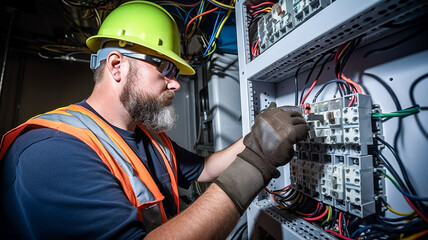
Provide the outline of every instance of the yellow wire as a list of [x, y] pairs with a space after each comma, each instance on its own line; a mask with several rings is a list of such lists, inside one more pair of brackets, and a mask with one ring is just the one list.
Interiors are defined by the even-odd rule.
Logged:
[[413, 240], [417, 239], [422, 236], [428, 233], [428, 230], [424, 230], [424, 231], [417, 233], [405, 238], [401, 238], [404, 240]]
[[406, 213], [402, 213], [397, 211], [393, 209], [388, 205], [386, 205], [389, 210], [394, 213], [398, 215], [405, 216], [412, 215], [413, 213], [414, 212]]
[[339, 54], [337, 59], [339, 59], [343, 52], [348, 48], [351, 43], [351, 40], [342, 50], [340, 54]]
[[[232, 11], [233, 10], [229, 10], [225, 18], [220, 25], [215, 37], [217, 39], [220, 33], [222, 28], [229, 17]], [[234, 4], [235, 0], [233, 2]]]
[[231, 5], [227, 5], [219, 2], [215, 0], [210, 0], [216, 4], [225, 8], [232, 9], [232, 10], [235, 9], [235, 6]]

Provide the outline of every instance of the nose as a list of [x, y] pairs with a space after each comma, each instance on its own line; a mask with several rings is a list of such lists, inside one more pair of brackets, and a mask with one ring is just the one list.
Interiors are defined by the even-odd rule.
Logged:
[[166, 80], [168, 81], [167, 84], [167, 89], [169, 90], [176, 91], [180, 89], [180, 85], [176, 79], [174, 78]]

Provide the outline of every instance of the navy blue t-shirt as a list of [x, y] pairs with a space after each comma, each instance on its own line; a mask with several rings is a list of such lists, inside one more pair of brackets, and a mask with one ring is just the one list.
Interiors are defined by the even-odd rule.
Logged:
[[[1, 196], [0, 228], [1, 239], [140, 239], [146, 235], [142, 224], [137, 218], [137, 209], [129, 202], [118, 180], [93, 150], [75, 137], [59, 131], [45, 128], [31, 130], [18, 137], [11, 146], [0, 164]], [[172, 217], [177, 213], [172, 194], [166, 183], [169, 179], [163, 160], [157, 150], [151, 143], [146, 135], [139, 129], [134, 132], [126, 131], [112, 126], [116, 130], [139, 156], [153, 177], [160, 190], [165, 197], [163, 203], [168, 216]], [[172, 141], [177, 160], [178, 185], [184, 188], [188, 188], [192, 182], [198, 178], [204, 167], [204, 158], [199, 156], [180, 147]], [[96, 113], [84, 100], [78, 104]]]

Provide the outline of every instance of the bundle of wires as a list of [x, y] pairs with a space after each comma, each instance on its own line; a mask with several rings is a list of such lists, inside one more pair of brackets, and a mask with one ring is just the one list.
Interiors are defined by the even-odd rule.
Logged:
[[253, 59], [259, 55], [260, 53], [259, 46], [258, 31], [257, 26], [258, 28], [258, 22], [265, 14], [269, 13], [272, 9], [273, 5], [275, 5], [275, 2], [271, 2], [267, 1], [256, 5], [248, 5], [247, 7], [248, 11], [249, 27], [249, 38], [251, 45], [251, 59]]
[[[222, 30], [235, 8], [235, 0], [231, 0], [227, 4], [216, 0], [201, 0], [194, 3], [187, 4], [171, 1], [156, 1], [157, 4], [166, 7], [172, 6], [172, 9], [168, 8], [167, 10], [173, 15], [174, 15], [180, 27], [183, 41], [183, 48], [184, 50], [183, 57], [189, 61], [191, 65], [198, 65], [202, 59], [212, 55], [217, 49], [218, 39]], [[189, 46], [191, 39], [195, 39], [201, 43], [202, 49], [191, 55], [189, 53]], [[212, 27], [208, 24], [211, 19], [215, 19]]]
[[[349, 78], [344, 75], [343, 72], [346, 65], [352, 54], [360, 43], [362, 39], [361, 35], [360, 37], [355, 38], [339, 46], [337, 50], [334, 58], [335, 70], [335, 74], [338, 79], [341, 79], [349, 83], [349, 87], [351, 88], [352, 93], [362, 93], [362, 91], [358, 84], [357, 84]], [[355, 102], [356, 99], [354, 95], [348, 105], [348, 107], [352, 106]], [[337, 83], [337, 85], [340, 90], [344, 86], [339, 83]], [[338, 92], [343, 96], [342, 90]]]
[[428, 200], [427, 198], [419, 198], [417, 193], [411, 182], [405, 169], [403, 163], [401, 159], [393, 147], [388, 143], [384, 140], [379, 137], [376, 137], [376, 140], [385, 145], [392, 153], [396, 159], [401, 171], [404, 178], [404, 182], [392, 166], [390, 162], [386, 159], [384, 155], [378, 151], [374, 151], [373, 155], [383, 163], [386, 168], [390, 173], [393, 176], [391, 177], [385, 173], [379, 173], [385, 176], [389, 179], [393, 181], [394, 185], [399, 189], [400, 193], [402, 193], [405, 200], [416, 213], [428, 224], [427, 206], [422, 202]]
[[[318, 82], [320, 77], [327, 62], [334, 59], [335, 69], [335, 74], [337, 78], [324, 83], [320, 89], [315, 95], [312, 102], [316, 102], [317, 98], [325, 88], [328, 85], [332, 83], [336, 83], [338, 87], [339, 92], [341, 96], [358, 93], [362, 93], [361, 87], [356, 83], [349, 78], [344, 75], [343, 71], [345, 66], [350, 57], [354, 51], [361, 41], [362, 37], [358, 37], [343, 44], [338, 47], [335, 54], [330, 51], [328, 51], [323, 54], [316, 60], [311, 69], [307, 77], [302, 89], [300, 96], [300, 101], [297, 96], [298, 88], [298, 83], [297, 76], [299, 71], [302, 66], [306, 64], [311, 61], [306, 61], [299, 66], [296, 72], [295, 79], [295, 105], [303, 105], [307, 98]], [[312, 74], [316, 67], [320, 63], [323, 58], [324, 60], [317, 75], [313, 81], [308, 91], [305, 94], [305, 91], [311, 78]], [[356, 101], [355, 96], [352, 96], [348, 104], [348, 107], [352, 106]]]
[[[272, 201], [276, 203], [281, 210], [293, 211], [307, 221], [311, 222], [338, 238], [347, 240], [356, 238], [375, 239], [386, 239], [398, 237], [405, 239], [416, 239], [427, 234], [428, 225], [425, 218], [417, 208], [414, 212], [403, 213], [395, 210], [389, 205], [383, 197], [379, 197], [379, 201], [393, 213], [401, 216], [397, 218], [387, 218], [377, 214], [369, 216], [363, 219], [346, 213], [332, 207], [321, 202], [318, 202], [293, 189], [289, 185], [281, 189], [275, 190], [264, 189], [270, 194]], [[428, 201], [428, 197], [420, 197], [407, 193], [403, 193], [404, 196], [412, 201]], [[379, 173], [393, 181], [395, 186], [400, 189], [401, 193], [405, 191], [396, 180], [380, 170]]]

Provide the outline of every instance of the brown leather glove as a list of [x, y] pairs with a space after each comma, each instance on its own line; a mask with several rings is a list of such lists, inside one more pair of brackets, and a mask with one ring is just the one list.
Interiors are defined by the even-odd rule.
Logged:
[[243, 141], [246, 148], [236, 158], [232, 164], [214, 181], [230, 198], [234, 203], [241, 215], [246, 209], [254, 198], [269, 182], [273, 178], [279, 177], [280, 173], [276, 168], [286, 164], [292, 159], [294, 151], [293, 146], [296, 142], [305, 138], [309, 128], [301, 115], [294, 106], [285, 106], [276, 108], [276, 104], [273, 103], [263, 112], [256, 117], [255, 122], [250, 133], [245, 136]]
[[276, 104], [272, 103], [267, 109], [256, 117], [255, 122], [250, 133], [245, 136], [243, 141], [246, 148], [238, 156], [247, 161], [257, 168], [261, 172], [266, 186], [272, 178], [279, 178], [280, 172], [275, 168], [285, 165], [291, 160], [294, 155], [293, 145], [306, 137], [309, 128], [301, 114], [297, 112], [298, 108], [293, 106], [284, 106], [276, 108]]

